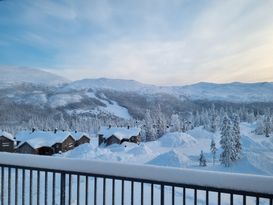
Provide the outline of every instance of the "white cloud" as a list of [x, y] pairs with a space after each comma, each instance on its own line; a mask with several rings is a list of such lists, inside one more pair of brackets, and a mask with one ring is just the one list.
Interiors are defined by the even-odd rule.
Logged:
[[194, 3], [187, 1], [155, 1], [113, 2], [105, 0], [99, 1], [68, 1], [62, 2], [37, 0], [37, 2], [29, 1], [22, 15], [31, 29], [27, 30], [22, 38], [35, 45], [46, 49], [50, 48], [55, 50], [55, 54], [51, 61], [52, 67], [47, 69], [72, 79], [100, 77], [126, 78], [139, 80], [147, 83], [168, 84], [176, 84], [191, 83], [201, 81], [226, 82], [235, 81], [273, 81], [273, 60], [271, 55], [273, 51], [273, 17], [272, 13], [273, 7], [273, 1], [240, 0], [220, 1], [198, 1]]

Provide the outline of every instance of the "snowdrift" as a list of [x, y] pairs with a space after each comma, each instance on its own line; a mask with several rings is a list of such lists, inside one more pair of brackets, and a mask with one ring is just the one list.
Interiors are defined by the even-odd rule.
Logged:
[[146, 145], [143, 143], [138, 146], [133, 148], [126, 153], [131, 154], [136, 156], [141, 155], [148, 155], [148, 156], [153, 154], [152, 150]]
[[161, 154], [152, 160], [147, 163], [148, 164], [160, 166], [175, 167], [185, 167], [186, 165], [190, 160], [187, 156], [174, 150], [171, 150], [171, 151]]
[[191, 136], [185, 133], [175, 132], [171, 133], [168, 133], [163, 136], [159, 139], [161, 146], [166, 147], [178, 147], [182, 146], [195, 144], [197, 141]]

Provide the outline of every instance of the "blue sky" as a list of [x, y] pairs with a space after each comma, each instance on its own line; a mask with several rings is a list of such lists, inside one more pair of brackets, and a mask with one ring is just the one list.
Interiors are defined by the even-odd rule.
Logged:
[[113, 78], [134, 79], [142, 82], [166, 85], [194, 83], [202, 81], [217, 82], [225, 82], [240, 81], [244, 82], [273, 81], [273, 1], [245, 0], [214, 1], [204, 0], [140, 0], [136, 1], [114, 0], [110, 1], [102, 0], [10, 0], [0, 1], [0, 65], [24, 66], [43, 69], [63, 76], [73, 80], [87, 78], [108, 77]]

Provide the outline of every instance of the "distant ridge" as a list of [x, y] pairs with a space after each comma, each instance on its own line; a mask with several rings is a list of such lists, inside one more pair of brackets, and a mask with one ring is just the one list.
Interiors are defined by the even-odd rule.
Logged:
[[70, 82], [66, 79], [62, 77], [42, 70], [24, 67], [1, 66], [0, 66], [0, 74], [1, 72], [0, 79], [0, 84], [5, 85], [10, 85], [16, 84], [27, 83], [55, 86]]
[[101, 78], [96, 79], [87, 79], [75, 81], [69, 84], [64, 88], [67, 90], [85, 90], [90, 88], [96, 90], [101, 89], [105, 89], [128, 92], [136, 92], [144, 94], [166, 93], [178, 97], [183, 100], [186, 98], [192, 100], [224, 101], [231, 102], [273, 102], [273, 83], [269, 82], [249, 83], [243, 83], [237, 82], [221, 84], [202, 82], [190, 85], [178, 86], [159, 86], [141, 83], [137, 81], [131, 80], [115, 79]]
[[0, 85], [14, 85], [22, 83], [29, 83], [48, 86], [58, 86], [58, 93], [79, 93], [83, 90], [109, 90], [123, 92], [135, 92], [139, 94], [149, 95], [160, 94], [167, 94], [183, 100], [194, 100], [217, 101], [222, 101], [239, 103], [262, 102], [273, 102], [273, 82], [246, 83], [236, 82], [220, 84], [214, 83], [202, 82], [190, 85], [176, 86], [159, 86], [141, 83], [135, 80], [117, 79], [103, 78], [87, 79], [79, 80], [71, 82], [64, 78], [46, 71], [31, 68], [19, 67], [10, 67], [0, 66]]

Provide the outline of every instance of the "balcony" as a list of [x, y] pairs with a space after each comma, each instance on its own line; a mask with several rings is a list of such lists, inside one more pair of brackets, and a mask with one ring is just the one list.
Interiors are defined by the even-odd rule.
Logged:
[[15, 205], [19, 204], [26, 205], [38, 204], [71, 205], [106, 205], [117, 205], [121, 204], [130, 205], [152, 205], [157, 204], [164, 205], [174, 205], [178, 204], [187, 205], [191, 205], [204, 204], [209, 205], [213, 204], [247, 205], [251, 204], [262, 205], [273, 205], [273, 177], [267, 176], [246, 175], [240, 174], [233, 174], [218, 172], [209, 172], [185, 169], [180, 169], [138, 165], [125, 164], [106, 162], [68, 159], [52, 157], [5, 153], [0, 153], [0, 198], [1, 205]]

